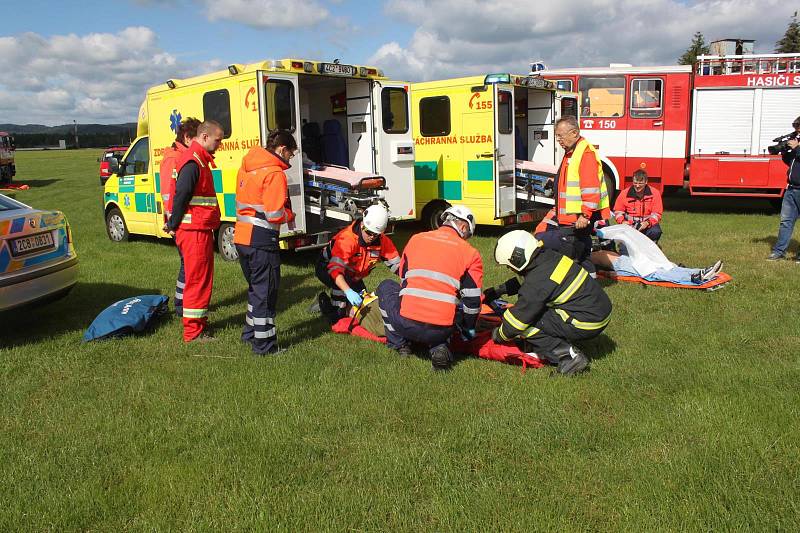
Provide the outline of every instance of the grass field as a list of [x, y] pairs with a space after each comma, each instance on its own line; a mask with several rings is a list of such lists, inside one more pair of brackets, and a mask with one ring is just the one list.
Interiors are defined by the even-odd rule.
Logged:
[[[278, 319], [280, 340], [291, 349], [277, 358], [254, 358], [238, 339], [244, 316], [247, 289], [237, 263], [217, 262], [211, 317], [221, 340], [203, 345], [183, 345], [178, 320], [166, 319], [150, 334], [116, 341], [81, 344], [81, 334], [100, 310], [122, 297], [151, 293], [172, 294], [178, 255], [171, 243], [145, 239], [115, 245], [105, 236], [95, 151], [18, 153], [18, 180], [32, 186], [15, 197], [36, 207], [64, 210], [72, 226], [81, 265], [80, 282], [67, 298], [43, 307], [0, 315], [0, 530], [430, 530], [797, 530], [800, 525], [799, 333], [796, 286], [800, 264], [764, 262], [779, 222], [765, 202], [667, 199], [662, 246], [672, 260], [702, 267], [722, 257], [735, 282], [715, 293], [613, 284], [606, 288], [614, 304], [613, 320], [603, 336], [584, 347], [593, 358], [591, 372], [573, 379], [551, 379], [549, 369], [527, 371], [485, 360], [464, 360], [446, 375], [434, 375], [425, 359], [401, 360], [382, 347], [364, 340], [331, 334], [307, 310], [319, 289], [312, 270], [315, 254], [285, 255]], [[489, 285], [508, 277], [491, 259], [497, 232], [483, 232], [472, 241], [483, 253]], [[381, 267], [368, 282], [373, 287], [389, 273]], [[402, 245], [414, 227], [396, 235]]]

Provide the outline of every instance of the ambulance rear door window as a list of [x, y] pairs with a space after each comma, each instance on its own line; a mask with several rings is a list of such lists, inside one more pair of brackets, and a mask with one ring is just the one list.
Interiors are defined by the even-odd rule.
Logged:
[[230, 99], [229, 92], [225, 89], [208, 92], [203, 95], [203, 112], [204, 120], [213, 120], [217, 122], [222, 126], [224, 134], [223, 138], [230, 138], [232, 131], [231, 122]]
[[266, 108], [264, 112], [266, 116], [267, 130], [272, 131], [280, 129], [287, 130], [294, 133], [296, 127], [294, 86], [290, 80], [270, 79], [265, 83], [266, 103]]
[[382, 89], [381, 93], [382, 107], [382, 124], [384, 132], [390, 134], [403, 134], [408, 132], [408, 94], [404, 88], [394, 87], [387, 87]]
[[450, 134], [451, 128], [451, 122], [450, 101], [447, 96], [423, 97], [419, 102], [420, 121], [420, 129], [422, 136], [426, 137], [437, 136], [446, 136]]

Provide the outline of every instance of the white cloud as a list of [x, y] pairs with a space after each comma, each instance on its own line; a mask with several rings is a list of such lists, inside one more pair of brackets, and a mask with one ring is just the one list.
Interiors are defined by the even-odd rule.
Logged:
[[205, 4], [207, 17], [210, 21], [227, 20], [244, 24], [256, 28], [295, 28], [312, 26], [328, 18], [330, 13], [322, 4], [315, 0], [308, 0], [301, 2], [282, 0], [200, 0]]
[[81, 122], [135, 122], [138, 108], [148, 87], [166, 79], [191, 75], [207, 66], [183, 64], [174, 56], [159, 48], [155, 33], [147, 27], [128, 27], [115, 34], [103, 33], [56, 35], [48, 38], [32, 33], [0, 38], [0, 72], [6, 73], [0, 80], [0, 91], [3, 113], [1, 122], [59, 124], [68, 123], [75, 119]]
[[757, 2], [742, 0], [683, 1], [679, 0], [563, 0], [559, 2], [537, 2], [527, 0], [388, 0], [384, 10], [387, 14], [418, 26], [407, 44], [391, 42], [381, 45], [368, 61], [379, 66], [391, 77], [413, 81], [496, 71], [527, 73], [529, 60], [542, 60], [550, 67], [585, 66], [606, 66], [613, 61], [644, 65], [673, 64], [688, 46], [695, 31], [703, 32], [707, 40], [735, 37], [757, 39], [757, 49], [771, 51], [774, 43], [784, 32], [793, 8], [780, 0], [764, 0]]

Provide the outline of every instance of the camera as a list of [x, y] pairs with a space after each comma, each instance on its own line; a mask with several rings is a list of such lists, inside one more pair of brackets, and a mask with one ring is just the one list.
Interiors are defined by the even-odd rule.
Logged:
[[777, 155], [784, 151], [788, 150], [788, 140], [798, 139], [798, 133], [797, 131], [776, 138], [771, 142], [777, 143], [767, 147], [769, 154], [773, 155]]

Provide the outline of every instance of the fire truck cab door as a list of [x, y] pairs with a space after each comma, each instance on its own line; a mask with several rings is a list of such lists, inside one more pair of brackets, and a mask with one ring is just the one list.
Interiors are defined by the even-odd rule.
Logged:
[[295, 156], [291, 162], [291, 167], [285, 171], [287, 178], [289, 195], [291, 202], [292, 210], [295, 214], [295, 220], [289, 225], [283, 224], [280, 232], [281, 236], [304, 232], [306, 228], [306, 219], [302, 169], [302, 151], [300, 131], [298, 124], [299, 111], [298, 90], [298, 79], [296, 75], [288, 74], [277, 74], [260, 71], [257, 73], [258, 85], [258, 95], [260, 114], [260, 133], [262, 146], [264, 146], [269, 133], [277, 129], [285, 129], [291, 131], [296, 141], [298, 149]]
[[664, 79], [659, 77], [645, 76], [632, 76], [628, 82], [627, 117], [625, 160], [625, 168], [624, 175], [630, 177], [637, 170], [644, 169], [650, 178], [662, 178], [662, 160], [664, 152]]
[[389, 207], [391, 219], [413, 219], [415, 215], [414, 151], [410, 120], [410, 101], [407, 83], [375, 81], [372, 88], [373, 93], [374, 127], [375, 164], [374, 171], [385, 178], [387, 187], [384, 197]]
[[515, 214], [516, 201], [515, 180], [515, 147], [514, 124], [514, 98], [513, 87], [507, 85], [493, 84], [494, 96], [494, 171], [495, 193], [495, 217], [499, 218], [508, 215]]

